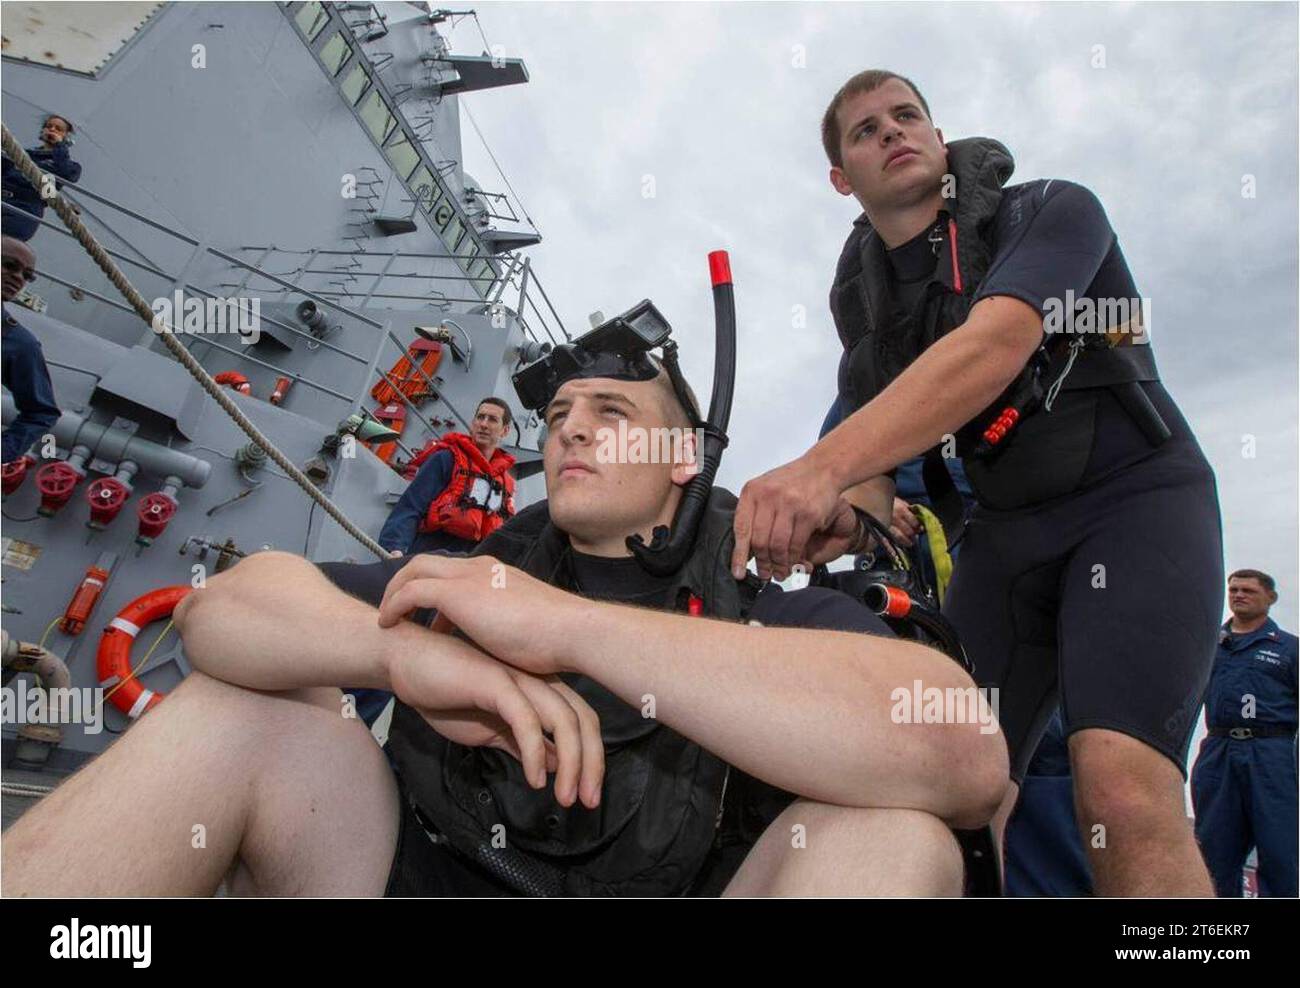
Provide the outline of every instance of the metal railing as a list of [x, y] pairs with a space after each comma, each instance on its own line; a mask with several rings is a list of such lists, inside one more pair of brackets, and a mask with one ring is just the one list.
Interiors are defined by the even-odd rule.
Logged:
[[[350, 351], [273, 316], [260, 316], [267, 324], [355, 363], [365, 365], [369, 370], [358, 393], [350, 395], [248, 352], [248, 347], [229, 347], [206, 336], [181, 339], [190, 348], [199, 343], [271, 371], [330, 398], [347, 404], [350, 412], [360, 411], [376, 377], [384, 379], [395, 391], [397, 400], [433, 435], [440, 432], [380, 366], [389, 345], [401, 356], [409, 349], [386, 324], [337, 299], [360, 299], [363, 305], [378, 299], [413, 301], [446, 308], [448, 304], [489, 305], [500, 303], [507, 287], [519, 289], [517, 317], [525, 334], [534, 341], [540, 340], [536, 324], [553, 344], [570, 338], [530, 264], [514, 253], [501, 256], [505, 266], [500, 278], [482, 279], [461, 274], [441, 275], [412, 271], [392, 272], [395, 261], [455, 260], [452, 254], [392, 251], [383, 254], [324, 248], [294, 250], [273, 246], [240, 246], [232, 253], [203, 242], [200, 238], [150, 218], [78, 183], [62, 182], [62, 193], [96, 226], [134, 254], [104, 248], [113, 259], [166, 282], [170, 291], [178, 290], [209, 299], [225, 297], [185, 277], [203, 255], [213, 257], [244, 273], [239, 282], [218, 282], [213, 288], [246, 291], [252, 279], [261, 278], [276, 286], [271, 294], [306, 298], [335, 313], [381, 332], [374, 352], [370, 356]], [[174, 273], [153, 262], [119, 227], [79, 203], [83, 197], [185, 245], [188, 257]], [[484, 281], [483, 296], [439, 298], [377, 291], [387, 278], [473, 283]], [[358, 263], [352, 270], [357, 280], [371, 279], [366, 291], [334, 291], [303, 286], [303, 278], [338, 274], [340, 270], [310, 267], [317, 257], [347, 257]], [[40, 276], [118, 310], [134, 314], [133, 309], [111, 296], [42, 266]], [[430, 393], [468, 431], [468, 421], [416, 362], [412, 367]], [[270, 270], [278, 254], [308, 258], [283, 276]], [[75, 239], [62, 225], [41, 217], [38, 224], [70, 239]], [[379, 270], [369, 272], [361, 258], [374, 258], [385, 262]], [[237, 256], [245, 251], [258, 253], [256, 263]], [[31, 216], [6, 202], [2, 210]], [[541, 296], [549, 318], [536, 301], [533, 292]], [[408, 456], [411, 450], [399, 440], [398, 445]]]

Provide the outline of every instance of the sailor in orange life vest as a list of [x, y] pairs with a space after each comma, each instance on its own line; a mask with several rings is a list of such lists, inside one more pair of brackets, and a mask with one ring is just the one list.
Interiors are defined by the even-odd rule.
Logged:
[[501, 398], [486, 397], [478, 405], [469, 434], [448, 433], [419, 452], [408, 465], [409, 487], [394, 507], [377, 540], [386, 549], [404, 554], [443, 550], [466, 552], [513, 515], [514, 478], [509, 472], [515, 461], [513, 456], [498, 448], [512, 422], [509, 406]]

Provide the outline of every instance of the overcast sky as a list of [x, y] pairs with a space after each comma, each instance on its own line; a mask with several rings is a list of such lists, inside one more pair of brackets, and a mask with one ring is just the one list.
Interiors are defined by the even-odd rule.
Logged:
[[[1152, 335], [1161, 372], [1218, 473], [1229, 569], [1251, 565], [1275, 574], [1282, 597], [1273, 614], [1289, 631], [1297, 628], [1297, 11], [1292, 4], [579, 4], [477, 3], [487, 40], [527, 63], [531, 82], [464, 99], [546, 242], [532, 250], [533, 264], [571, 333], [581, 332], [592, 309], [611, 315], [648, 296], [666, 313], [682, 343], [687, 374], [704, 398], [712, 377], [712, 307], [704, 255], [716, 247], [730, 250], [736, 284], [740, 348], [736, 403], [720, 481], [730, 488], [807, 450], [834, 395], [839, 346], [825, 301], [834, 264], [858, 207], [830, 188], [817, 128], [826, 103], [845, 78], [866, 67], [889, 68], [917, 82], [947, 139], [987, 135], [1005, 142], [1017, 160], [1013, 182], [1053, 176], [1081, 182], [1102, 198], [1142, 294], [1152, 301]], [[501, 185], [468, 125], [464, 147], [468, 168], [489, 191]], [[483, 44], [473, 25], [463, 20], [452, 34], [453, 50], [478, 53]], [[1242, 194], [1253, 175], [1254, 198]]]

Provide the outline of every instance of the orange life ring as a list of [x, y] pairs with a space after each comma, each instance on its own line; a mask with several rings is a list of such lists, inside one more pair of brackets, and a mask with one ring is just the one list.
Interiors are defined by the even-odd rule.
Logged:
[[109, 624], [101, 638], [97, 655], [97, 672], [101, 688], [114, 691], [108, 701], [133, 720], [160, 702], [165, 694], [144, 688], [136, 677], [131, 674], [130, 652], [136, 638], [143, 627], [158, 619], [171, 615], [179, 601], [193, 590], [190, 586], [182, 585], [162, 588], [149, 592], [126, 605]]

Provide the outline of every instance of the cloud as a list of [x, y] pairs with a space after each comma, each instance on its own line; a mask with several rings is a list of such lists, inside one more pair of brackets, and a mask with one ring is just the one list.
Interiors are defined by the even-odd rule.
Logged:
[[[1296, 8], [1292, 5], [491, 4], [480, 10], [487, 37], [529, 64], [529, 85], [469, 95], [473, 113], [547, 240], [532, 251], [534, 269], [572, 332], [581, 330], [591, 309], [617, 312], [644, 297], [653, 298], [680, 333], [686, 374], [706, 390], [712, 371], [712, 314], [704, 254], [722, 246], [733, 253], [741, 347], [732, 434], [720, 479], [733, 488], [807, 449], [833, 396], [839, 345], [825, 305], [833, 267], [857, 206], [830, 189], [818, 134], [821, 111], [844, 78], [865, 67], [888, 67], [917, 81], [949, 139], [979, 134], [998, 137], [1017, 155], [1016, 181], [1057, 176], [1089, 185], [1105, 204], [1141, 292], [1153, 300], [1155, 346], [1162, 374], [1218, 473], [1229, 566], [1270, 567], [1280, 582], [1279, 620], [1297, 625], [1297, 323]], [[467, 137], [467, 165], [491, 189], [494, 171]], [[472, 28], [462, 26], [453, 43], [478, 50]], [[1256, 459], [1241, 456], [1243, 434], [1256, 435]], [[1247, 175], [1255, 182], [1255, 198], [1242, 197]]]

